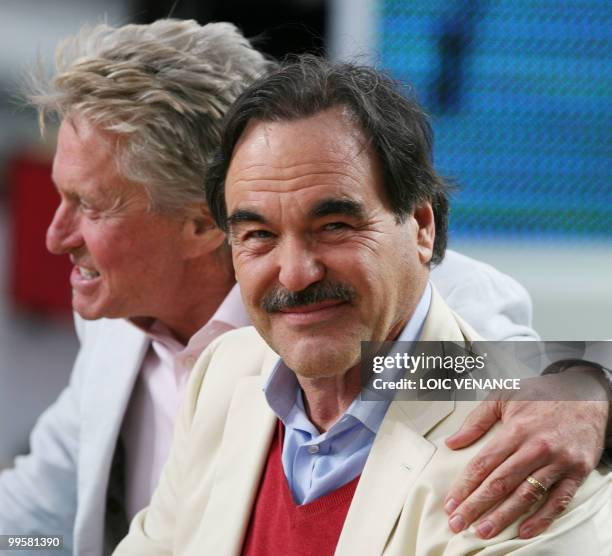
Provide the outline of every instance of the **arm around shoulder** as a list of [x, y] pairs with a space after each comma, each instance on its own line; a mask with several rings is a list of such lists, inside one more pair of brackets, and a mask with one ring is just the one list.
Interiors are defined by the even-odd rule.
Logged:
[[449, 306], [463, 318], [484, 338], [490, 340], [511, 340], [540, 339], [532, 327], [532, 303], [528, 291], [514, 279], [489, 265], [448, 249], [443, 262], [432, 270], [431, 279], [438, 290]]

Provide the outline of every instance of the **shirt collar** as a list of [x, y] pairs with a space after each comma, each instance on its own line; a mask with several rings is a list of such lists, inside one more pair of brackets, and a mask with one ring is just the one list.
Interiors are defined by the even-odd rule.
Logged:
[[[264, 391], [268, 405], [286, 426], [290, 426], [289, 421], [295, 421], [293, 426], [299, 426], [297, 422], [301, 422], [305, 416], [303, 402], [298, 398], [299, 386], [294, 372], [286, 366], [282, 359], [279, 359], [267, 381], [264, 387]], [[377, 403], [362, 400], [361, 396], [357, 396], [344, 414], [355, 418], [374, 433], [376, 434], [385, 415], [389, 402]], [[432, 290], [429, 282], [413, 314], [398, 337], [397, 341], [408, 342], [417, 341], [420, 335], [430, 307]]]

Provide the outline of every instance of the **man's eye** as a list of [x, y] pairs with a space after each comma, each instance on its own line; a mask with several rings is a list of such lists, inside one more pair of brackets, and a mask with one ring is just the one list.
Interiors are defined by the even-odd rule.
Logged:
[[97, 210], [94, 206], [89, 203], [82, 200], [79, 203], [79, 207], [81, 211], [85, 214], [90, 217], [92, 217], [98, 214]]
[[349, 229], [350, 227], [351, 226], [344, 222], [333, 222], [326, 224], [323, 226], [323, 230], [326, 231], [336, 231]]
[[255, 230], [247, 232], [244, 236], [242, 240], [265, 240], [273, 238], [274, 236], [272, 233], [266, 230]]

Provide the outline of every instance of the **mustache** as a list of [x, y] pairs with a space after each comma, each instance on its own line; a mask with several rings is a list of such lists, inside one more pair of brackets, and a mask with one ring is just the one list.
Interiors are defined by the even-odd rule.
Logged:
[[354, 288], [345, 284], [338, 282], [323, 282], [321, 283], [315, 283], [300, 291], [296, 292], [291, 292], [282, 287], [278, 287], [269, 292], [261, 301], [261, 308], [269, 313], [278, 312], [282, 310], [332, 300], [330, 301], [352, 302], [356, 297], [356, 292]]

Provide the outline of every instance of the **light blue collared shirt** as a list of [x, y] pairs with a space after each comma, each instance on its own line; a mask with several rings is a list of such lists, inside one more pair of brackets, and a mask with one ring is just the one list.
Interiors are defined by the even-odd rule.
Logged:
[[[306, 504], [348, 483], [362, 472], [377, 432], [391, 401], [364, 401], [359, 394], [340, 419], [326, 432], [320, 433], [309, 420], [305, 412], [301, 389], [293, 372], [280, 360], [273, 370], [264, 388], [265, 396], [270, 407], [283, 423], [285, 428], [282, 456], [283, 469], [295, 501], [300, 504]], [[419, 338], [431, 302], [431, 287], [429, 283], [413, 315], [399, 336], [398, 341], [414, 342]]]

